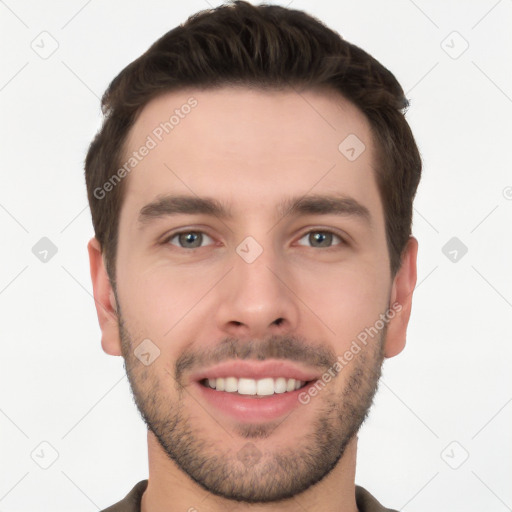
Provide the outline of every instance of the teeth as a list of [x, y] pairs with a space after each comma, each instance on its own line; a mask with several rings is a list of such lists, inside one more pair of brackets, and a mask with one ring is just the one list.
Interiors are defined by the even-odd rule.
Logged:
[[225, 389], [225, 379], [223, 378], [219, 378], [215, 379], [211, 379], [217, 382], [216, 383], [213, 387], [219, 391], [224, 391]]
[[238, 388], [238, 381], [239, 380], [234, 377], [229, 377], [225, 379], [225, 391], [228, 392], [237, 392]]
[[251, 379], [244, 378], [240, 378], [239, 380], [238, 378], [238, 393], [241, 394], [248, 395], [252, 395], [256, 394], [257, 388], [257, 384], [255, 380]]
[[282, 393], [286, 392], [287, 386], [287, 380], [284, 378], [276, 378], [274, 382], [274, 392], [277, 393]]
[[256, 380], [257, 395], [264, 396], [270, 395], [274, 394], [275, 388], [274, 379], [272, 378], [264, 378], [266, 379], [261, 379], [257, 381]]
[[269, 396], [275, 393], [282, 393], [289, 392], [300, 389], [306, 382], [294, 379], [287, 379], [282, 377], [274, 379], [272, 378], [265, 378], [257, 380], [246, 378], [226, 377], [227, 378], [207, 379], [208, 386], [218, 391], [237, 392], [242, 395], [263, 396]]

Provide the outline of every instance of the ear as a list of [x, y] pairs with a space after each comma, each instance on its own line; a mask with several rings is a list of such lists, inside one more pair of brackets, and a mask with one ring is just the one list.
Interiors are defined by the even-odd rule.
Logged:
[[102, 334], [101, 342], [103, 350], [108, 354], [118, 356], [122, 355], [117, 313], [117, 307], [115, 297], [104, 263], [100, 244], [96, 238], [92, 238], [87, 245], [89, 255], [90, 269], [94, 295], [95, 305], [99, 323]]
[[390, 306], [395, 312], [394, 317], [388, 323], [384, 352], [386, 358], [392, 357], [400, 353], [405, 346], [406, 340], [406, 332], [411, 312], [412, 304], [412, 297], [417, 278], [417, 271], [416, 264], [417, 260], [418, 242], [415, 237], [410, 237], [402, 255], [402, 263], [394, 278], [391, 291]]

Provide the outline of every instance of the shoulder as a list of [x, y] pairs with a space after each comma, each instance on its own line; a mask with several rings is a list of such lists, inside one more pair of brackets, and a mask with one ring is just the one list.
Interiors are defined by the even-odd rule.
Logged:
[[397, 512], [396, 510], [383, 507], [367, 490], [360, 486], [356, 486], [356, 502], [359, 512]]
[[131, 490], [122, 500], [107, 508], [100, 512], [140, 512], [140, 509], [142, 496], [147, 487], [148, 479], [138, 482]]

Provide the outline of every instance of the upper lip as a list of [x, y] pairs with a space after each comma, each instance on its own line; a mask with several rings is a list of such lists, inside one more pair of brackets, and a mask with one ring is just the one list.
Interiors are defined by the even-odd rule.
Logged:
[[190, 378], [193, 381], [200, 381], [204, 379], [211, 379], [231, 377], [252, 379], [275, 378], [283, 377], [288, 379], [292, 378], [297, 380], [306, 381], [315, 380], [319, 378], [318, 372], [315, 372], [296, 363], [286, 360], [275, 360], [256, 361], [244, 360], [233, 360], [202, 369], [192, 374]]

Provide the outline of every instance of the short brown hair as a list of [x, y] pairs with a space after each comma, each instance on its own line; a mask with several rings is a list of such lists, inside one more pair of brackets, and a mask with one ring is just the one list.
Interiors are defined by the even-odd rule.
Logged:
[[103, 124], [89, 147], [85, 162], [85, 177], [94, 230], [105, 257], [108, 275], [115, 289], [115, 262], [118, 237], [119, 216], [123, 199], [124, 179], [101, 199], [96, 192], [118, 171], [128, 133], [140, 112], [149, 101], [164, 93], [191, 87], [205, 89], [231, 85], [278, 89], [333, 89], [357, 106], [369, 120], [376, 146], [376, 179], [384, 209], [391, 275], [395, 275], [400, 266], [402, 253], [411, 233], [413, 201], [421, 174], [421, 158], [411, 130], [404, 116], [408, 103], [403, 90], [393, 74], [362, 49], [348, 42], [317, 19], [303, 12], [274, 5], [252, 5], [244, 1], [234, 1], [216, 8], [202, 11], [191, 16], [186, 22], [163, 35], [147, 51], [121, 71], [110, 84], [102, 98]]

